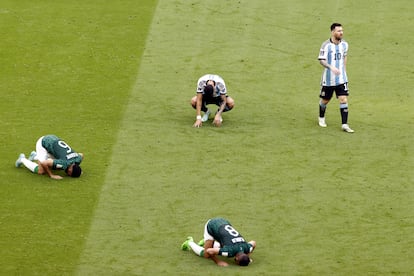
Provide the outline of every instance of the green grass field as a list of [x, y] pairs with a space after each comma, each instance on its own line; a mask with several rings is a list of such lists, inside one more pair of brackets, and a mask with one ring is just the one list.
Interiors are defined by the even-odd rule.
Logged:
[[[2, 98], [0, 102], [2, 157], [0, 161], [0, 275], [394, 275], [410, 275], [414, 269], [414, 154], [414, 102], [411, 90], [414, 78], [411, 29], [413, 25], [414, 6], [409, 0], [327, 1], [271, 0], [117, 1], [0, 1], [0, 20], [2, 36], [0, 87]], [[320, 44], [330, 36], [329, 27], [334, 20], [342, 23], [349, 44], [348, 73], [350, 80], [350, 124], [355, 134], [341, 132], [338, 102], [334, 100], [328, 105], [326, 130], [317, 126], [319, 80], [322, 69], [317, 60]], [[252, 256], [254, 263], [245, 269], [234, 264], [224, 269], [179, 247], [188, 235], [201, 240], [205, 221], [214, 215], [228, 218], [247, 240], [256, 240], [258, 246]], [[50, 133], [63, 137], [79, 152], [85, 153], [82, 178], [57, 181], [13, 167], [18, 154], [32, 151], [39, 136]], [[208, 123], [198, 130], [193, 128], [195, 113], [188, 102], [195, 93], [196, 79], [206, 73], [218, 73], [225, 79], [230, 94], [237, 101], [234, 110], [225, 114], [223, 127], [215, 128]]]

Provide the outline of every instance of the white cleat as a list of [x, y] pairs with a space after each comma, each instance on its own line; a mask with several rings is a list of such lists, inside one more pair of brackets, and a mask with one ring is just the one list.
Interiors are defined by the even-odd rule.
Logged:
[[22, 159], [25, 158], [25, 154], [21, 153], [15, 163], [15, 165], [18, 169], [22, 164]]
[[211, 113], [209, 109], [204, 113], [204, 115], [202, 117], [201, 121], [204, 122], [208, 121], [210, 113]]
[[37, 157], [37, 153], [34, 151], [32, 151], [28, 159], [31, 161], [37, 160], [36, 159]]
[[325, 118], [323, 117], [319, 117], [319, 118], [318, 122], [320, 127], [327, 127], [327, 125], [325, 121]]
[[351, 129], [348, 124], [343, 124], [342, 126], [342, 130], [348, 133], [354, 133], [354, 130]]

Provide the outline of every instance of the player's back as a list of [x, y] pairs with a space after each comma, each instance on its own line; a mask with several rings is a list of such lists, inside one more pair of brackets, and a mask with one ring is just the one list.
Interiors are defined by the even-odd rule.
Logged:
[[43, 137], [42, 142], [42, 146], [56, 159], [60, 159], [64, 160], [68, 159], [68, 156], [71, 156], [72, 153], [76, 153], [68, 144], [55, 135], [47, 135]]

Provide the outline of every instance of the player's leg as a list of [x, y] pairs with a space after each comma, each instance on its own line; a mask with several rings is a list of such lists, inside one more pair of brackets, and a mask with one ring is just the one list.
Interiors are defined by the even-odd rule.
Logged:
[[325, 121], [325, 114], [327, 107], [327, 105], [331, 99], [333, 94], [333, 90], [331, 87], [323, 86], [322, 86], [320, 91], [319, 112], [319, 117], [318, 122], [319, 120], [319, 126], [323, 127], [327, 127], [327, 125]]
[[204, 250], [207, 248], [213, 247], [214, 241], [215, 240], [213, 236], [209, 233], [208, 228], [210, 222], [211, 224], [212, 220], [210, 218], [205, 224], [204, 228], [203, 239], [204, 243], [202, 248], [199, 244], [190, 244], [191, 248], [197, 255], [206, 257], [207, 255], [204, 254]]
[[348, 120], [348, 101], [347, 96], [338, 96], [339, 103], [340, 107], [340, 111], [342, 124], [347, 124]]
[[346, 131], [344, 132], [352, 133], [355, 131], [349, 127], [348, 122], [348, 107], [347, 96], [339, 96], [338, 98], [340, 101], [340, 111], [342, 123], [342, 130]]
[[211, 113], [211, 112], [207, 107], [207, 102], [203, 100], [202, 102], [201, 111], [205, 112], [204, 113], [204, 115], [202, 117], [202, 122], [204, 122], [208, 121], [209, 117]]
[[[231, 96], [226, 96], [226, 105], [223, 111], [223, 112], [227, 112], [234, 108], [235, 103], [233, 98], [229, 97]], [[222, 98], [221, 97], [217, 97], [214, 102], [211, 102], [219, 107], [220, 107], [223, 102]], [[220, 109], [216, 110], [219, 111], [219, 110]]]
[[[39, 138], [36, 143], [36, 160], [37, 158], [38, 162], [42, 162], [50, 158], [49, 154], [46, 148], [43, 147], [42, 142], [44, 136], [43, 136]], [[40, 174], [44, 174], [45, 172], [44, 168], [42, 166], [38, 166], [38, 170], [37, 173]]]
[[187, 240], [182, 244], [181, 248], [184, 250], [189, 250], [191, 249], [196, 255], [200, 256], [204, 256], [204, 249], [207, 245], [208, 248], [214, 246], [214, 242], [215, 240], [213, 236], [208, 232], [208, 225], [211, 221], [211, 219], [205, 223], [202, 244], [204, 245], [201, 245], [201, 240], [197, 245], [194, 241], [192, 237], [187, 237]]
[[[202, 112], [204, 112], [204, 114], [202, 118], [202, 122], [206, 122], [208, 119], [211, 112], [210, 111], [207, 107], [207, 105], [206, 100], [205, 102], [203, 98], [201, 109]], [[191, 104], [194, 109], [196, 109], [197, 103], [197, 96], [193, 96], [191, 100]]]
[[42, 143], [42, 139], [45, 137], [43, 136], [39, 138], [36, 143], [36, 157], [38, 161], [45, 161], [49, 156], [47, 150], [43, 147]]
[[[193, 96], [195, 97], [192, 97], [190, 102], [193, 108], [196, 109], [197, 103], [197, 96]], [[201, 109], [201, 111], [206, 112], [208, 111], [208, 109], [206, 105], [207, 104], [205, 100], [203, 98]]]
[[203, 246], [200, 245], [200, 242], [199, 244], [195, 243], [192, 237], [187, 237], [187, 240], [181, 245], [181, 249], [184, 250], [190, 250], [196, 254], [198, 256], [204, 257], [204, 252], [205, 246], [211, 246], [207, 244], [209, 243], [208, 242], [214, 243], [215, 248], [216, 247], [219, 247], [219, 244], [213, 241], [208, 241], [206, 244], [203, 239]]
[[28, 169], [32, 172], [34, 173], [38, 173], [39, 168], [38, 164], [26, 158], [24, 154], [23, 153], [19, 155], [19, 157], [16, 162], [16, 167], [20, 167], [22, 165]]
[[[16, 167], [20, 167], [22, 164], [28, 169], [34, 173], [39, 173], [39, 168], [38, 164], [32, 161], [36, 156], [37, 159], [38, 155], [38, 153], [34, 154], [34, 152], [32, 152], [29, 158], [29, 160], [22, 152], [16, 162]], [[47, 153], [46, 149], [44, 149], [42, 145], [42, 141], [43, 137], [41, 137], [37, 140], [36, 144], [36, 148], [37, 152], [40, 152], [41, 156], [45, 155], [47, 159]]]
[[191, 250], [192, 251], [198, 256], [204, 257], [202, 256], [204, 256], [204, 247], [201, 246], [196, 243], [192, 240], [189, 242], [189, 246]]
[[[218, 248], [220, 247], [220, 243], [216, 241], [214, 237], [210, 234], [209, 229], [208, 231], [209, 224], [213, 224], [215, 223], [215, 219], [211, 219], [207, 221], [204, 227], [203, 239], [203, 243], [204, 249], [209, 248]], [[198, 245], [200, 245], [201, 241], [200, 241]]]
[[195, 109], [196, 108], [197, 100], [197, 96], [193, 96], [195, 97], [192, 97], [190, 102], [192, 107]]
[[36, 163], [26, 158], [22, 159], [22, 162], [24, 166], [32, 172], [38, 174], [42, 174], [40, 173], [39, 172], [39, 165]]
[[344, 84], [337, 87], [336, 88], [336, 93], [339, 101], [342, 124], [347, 124], [348, 120], [348, 91], [347, 84]]
[[235, 103], [233, 98], [229, 96], [227, 96], [226, 99], [226, 106], [223, 112], [225, 112], [229, 111], [234, 108]]
[[37, 161], [38, 160], [36, 151], [32, 151], [28, 159], [31, 161]]
[[340, 111], [342, 124], [342, 129], [346, 132], [351, 133], [355, 132], [349, 127], [348, 122], [348, 116], [349, 112], [348, 105], [348, 99], [349, 91], [348, 93], [347, 83], [344, 84], [339, 86], [338, 86], [336, 91], [338, 98], [340, 107]]

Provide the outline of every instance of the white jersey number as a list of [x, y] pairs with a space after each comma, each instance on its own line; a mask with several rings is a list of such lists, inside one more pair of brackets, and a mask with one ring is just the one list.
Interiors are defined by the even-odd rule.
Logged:
[[232, 236], [237, 237], [239, 236], [239, 232], [232, 227], [233, 226], [227, 225], [223, 228]]
[[67, 153], [70, 153], [71, 151], [71, 147], [63, 141], [61, 140], [59, 141], [58, 142], [59, 146], [65, 149], [67, 149]]

